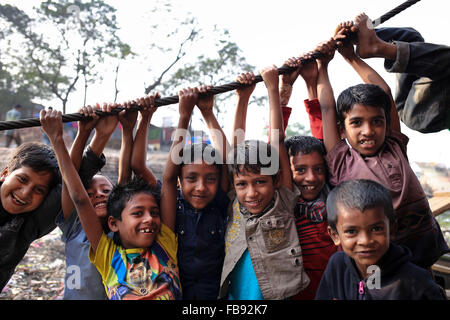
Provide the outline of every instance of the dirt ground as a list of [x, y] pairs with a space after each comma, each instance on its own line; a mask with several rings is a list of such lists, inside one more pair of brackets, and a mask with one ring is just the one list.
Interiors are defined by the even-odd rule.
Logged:
[[49, 234], [33, 242], [25, 256], [17, 267], [14, 274], [6, 286], [5, 286], [0, 294], [0, 300], [57, 300], [62, 299], [64, 288], [65, 261], [64, 244], [61, 240], [61, 231], [57, 228]]

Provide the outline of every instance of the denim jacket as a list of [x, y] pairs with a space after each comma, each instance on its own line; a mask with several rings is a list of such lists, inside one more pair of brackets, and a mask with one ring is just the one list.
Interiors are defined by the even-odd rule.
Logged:
[[273, 208], [259, 215], [252, 215], [241, 211], [239, 202], [235, 196], [230, 195], [230, 199], [235, 199], [229, 209], [229, 220], [225, 240], [226, 253], [221, 280], [221, 297], [227, 296], [230, 274], [246, 249], [248, 249], [263, 298], [275, 300], [291, 297], [306, 287], [309, 283], [309, 279], [303, 268], [302, 251], [300, 246], [293, 213], [300, 192], [297, 187], [293, 185], [293, 192], [283, 186], [275, 192]]

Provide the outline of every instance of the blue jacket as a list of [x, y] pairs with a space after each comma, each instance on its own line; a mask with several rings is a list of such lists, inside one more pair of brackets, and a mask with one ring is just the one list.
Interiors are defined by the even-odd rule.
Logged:
[[180, 190], [177, 199], [176, 231], [178, 238], [178, 262], [183, 295], [183, 299], [188, 300], [214, 300], [218, 298], [220, 286], [220, 280], [225, 252], [225, 242], [224, 238], [227, 222], [227, 208], [229, 203], [229, 199], [226, 193], [219, 188], [215, 198], [202, 210], [196, 210], [184, 199]]
[[380, 275], [380, 289], [375, 288], [369, 289], [366, 282], [361, 278], [353, 260], [342, 251], [335, 253], [330, 259], [316, 294], [316, 300], [446, 300], [446, 296], [442, 288], [435, 283], [428, 271], [414, 264], [410, 261], [411, 257], [411, 251], [406, 247], [398, 245], [391, 242], [389, 249], [380, 260], [378, 266], [381, 270]]

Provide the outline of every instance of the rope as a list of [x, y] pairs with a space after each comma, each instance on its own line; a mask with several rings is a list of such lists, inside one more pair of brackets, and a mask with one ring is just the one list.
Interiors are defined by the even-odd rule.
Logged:
[[[27, 119], [22, 119], [14, 121], [0, 121], [0, 131], [14, 129], [41, 126], [39, 118], [31, 118]], [[375, 27], [395, 16], [421, 0], [408, 0], [372, 22]], [[206, 95], [215, 95], [234, 90], [247, 85], [236, 82], [232, 82], [227, 84], [222, 85], [211, 88]], [[179, 103], [179, 97], [177, 96], [172, 96], [155, 99], [155, 106], [157, 107]], [[61, 121], [66, 122], [80, 121], [86, 118], [82, 113], [73, 113], [71, 114], [64, 114]], [[281, 66], [278, 70], [279, 75], [295, 72], [296, 67]], [[114, 115], [125, 109], [121, 107], [116, 107], [112, 112], [108, 113], [100, 111], [95, 111], [99, 116]], [[311, 55], [312, 59], [302, 59], [300, 63], [305, 64], [318, 58], [321, 56], [321, 52], [316, 51]], [[263, 81], [262, 76], [256, 75], [254, 83], [258, 83]], [[130, 110], [140, 110], [139, 105], [132, 105]]]

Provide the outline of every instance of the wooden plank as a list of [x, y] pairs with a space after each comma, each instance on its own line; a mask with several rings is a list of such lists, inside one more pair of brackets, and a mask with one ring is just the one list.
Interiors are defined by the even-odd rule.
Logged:
[[430, 207], [431, 210], [435, 217], [443, 213], [448, 210], [450, 210], [450, 196], [446, 194], [442, 196], [438, 195], [433, 197], [429, 199], [428, 200]]

